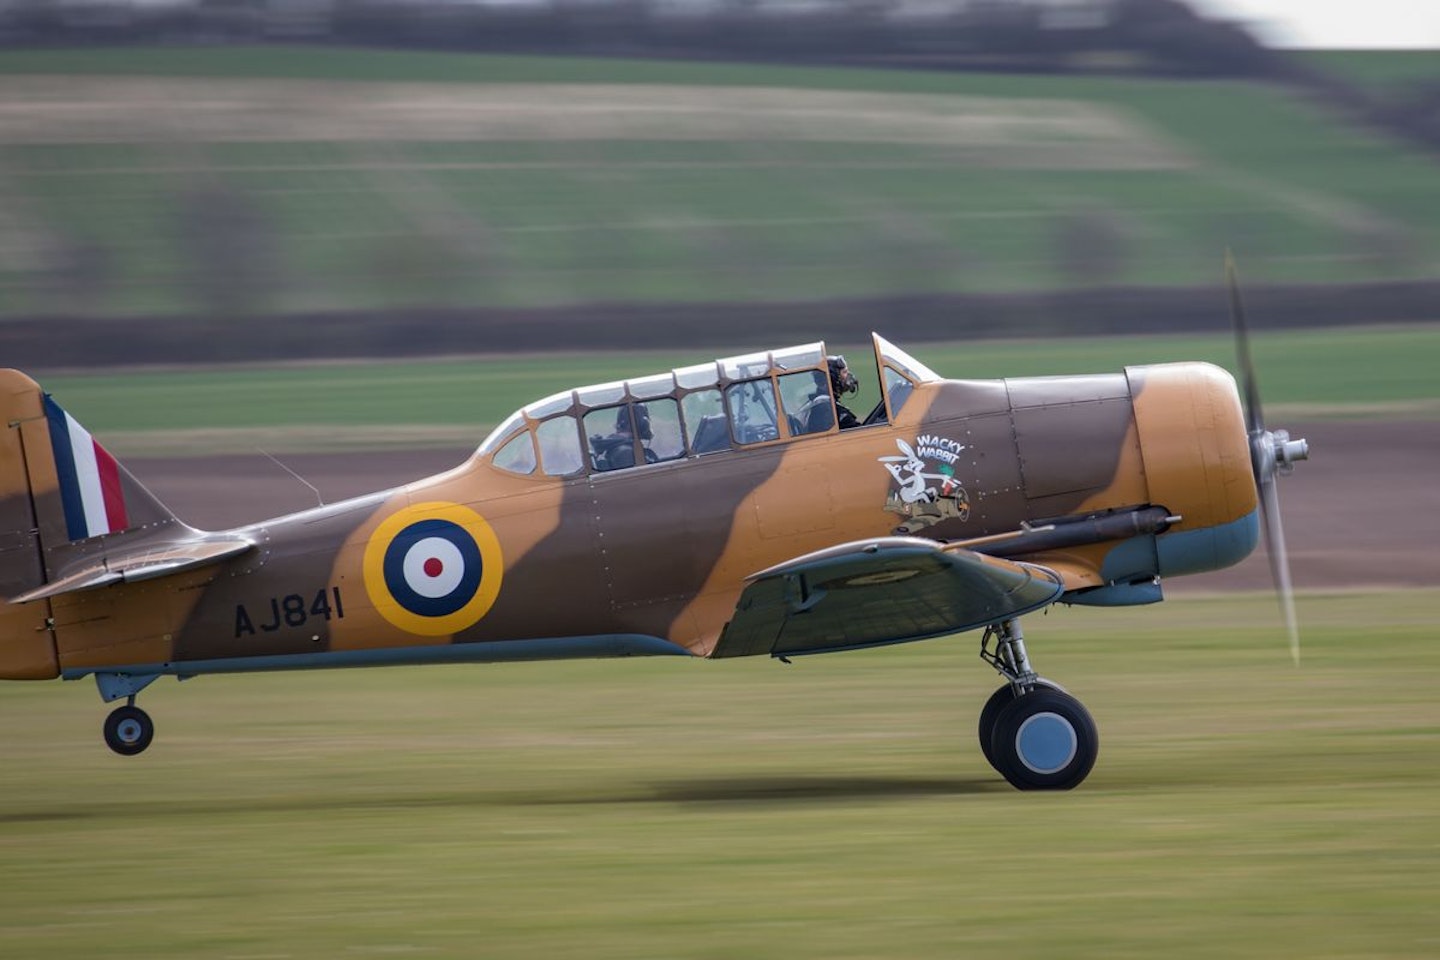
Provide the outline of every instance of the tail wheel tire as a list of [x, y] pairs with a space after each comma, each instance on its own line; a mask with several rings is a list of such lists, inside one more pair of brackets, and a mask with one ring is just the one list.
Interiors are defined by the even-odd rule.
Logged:
[[[1015, 699], [1014, 688], [1007, 683], [994, 691], [980, 711], [978, 725], [978, 739], [981, 750], [986, 760], [993, 768], [996, 764], [992, 748], [992, 744], [996, 721], [1002, 709]], [[1064, 692], [1058, 685], [1044, 679], [1036, 679], [1034, 689], [1049, 689]]]
[[1002, 706], [996, 719], [991, 746], [994, 766], [1014, 787], [1024, 790], [1068, 790], [1080, 784], [1088, 775], [1098, 755], [1098, 733], [1091, 715], [1077, 699], [1057, 689], [1039, 688]]
[[120, 755], [131, 756], [141, 753], [149, 746], [154, 736], [154, 725], [147, 713], [139, 708], [127, 705], [117, 708], [106, 719], [103, 729], [105, 742], [110, 749]]

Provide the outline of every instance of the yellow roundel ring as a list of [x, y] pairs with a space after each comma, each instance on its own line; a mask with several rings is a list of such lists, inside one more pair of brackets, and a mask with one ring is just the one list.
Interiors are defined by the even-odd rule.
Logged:
[[376, 529], [366, 545], [362, 567], [365, 589], [374, 608], [391, 624], [410, 633], [428, 636], [453, 635], [475, 624], [490, 610], [499, 595], [504, 568], [500, 544], [490, 525], [477, 512], [458, 504], [438, 501], [409, 505], [388, 516]]

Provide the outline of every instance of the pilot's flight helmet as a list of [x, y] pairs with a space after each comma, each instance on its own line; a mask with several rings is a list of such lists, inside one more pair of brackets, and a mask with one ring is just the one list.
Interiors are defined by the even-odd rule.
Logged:
[[635, 427], [634, 435], [643, 440], [650, 440], [653, 436], [650, 417], [647, 405], [643, 403], [637, 403], [630, 407], [624, 406], [617, 409], [616, 428], [616, 433], [631, 433], [630, 413], [633, 409]]
[[859, 389], [858, 381], [848, 367], [843, 355], [832, 355], [827, 357], [831, 384], [834, 394], [838, 397], [846, 393], [856, 393]]
[[639, 439], [646, 441], [651, 440], [653, 436], [650, 416], [647, 405], [643, 403], [636, 403], [633, 408], [636, 424], [636, 434]]

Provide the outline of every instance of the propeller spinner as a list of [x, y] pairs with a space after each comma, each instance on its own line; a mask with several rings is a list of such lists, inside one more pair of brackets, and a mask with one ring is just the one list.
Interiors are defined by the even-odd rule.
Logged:
[[1250, 441], [1252, 468], [1259, 494], [1265, 541], [1271, 569], [1289, 638], [1292, 660], [1298, 665], [1300, 656], [1299, 631], [1294, 599], [1293, 586], [1281, 516], [1276, 477], [1292, 473], [1295, 462], [1308, 459], [1309, 449], [1306, 439], [1292, 439], [1286, 430], [1269, 430], [1265, 427], [1257, 380], [1251, 355], [1249, 339], [1233, 255], [1226, 250], [1226, 270], [1241, 378], [1247, 430]]

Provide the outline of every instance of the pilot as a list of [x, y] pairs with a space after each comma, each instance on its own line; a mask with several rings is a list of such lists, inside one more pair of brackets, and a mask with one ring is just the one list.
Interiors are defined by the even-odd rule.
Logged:
[[[596, 451], [596, 469], [603, 471], [635, 466], [634, 445], [636, 430], [641, 441], [649, 441], [653, 435], [647, 404], [638, 403], [631, 406], [617, 407], [614, 433], [604, 437], [592, 437], [591, 441]], [[646, 462], [651, 462], [654, 455], [647, 447], [645, 451]], [[635, 422], [634, 429], [631, 422], [632, 410]]]
[[843, 356], [828, 356], [827, 361], [831, 391], [824, 390], [824, 376], [816, 372], [815, 392], [799, 413], [796, 424], [792, 424], [792, 431], [804, 434], [828, 431], [837, 421], [841, 430], [860, 425], [858, 418], [839, 401], [844, 392], [858, 392], [858, 383], [846, 364]]
[[840, 400], [845, 393], [858, 393], [859, 387], [858, 381], [848, 367], [843, 356], [839, 355], [827, 356], [831, 385], [835, 400], [835, 405], [839, 428], [843, 430], [861, 425], [859, 419]]

